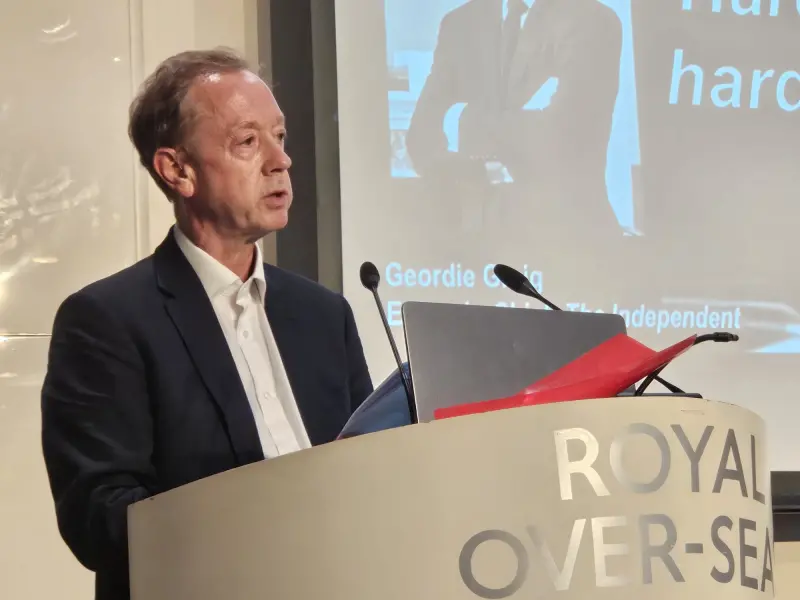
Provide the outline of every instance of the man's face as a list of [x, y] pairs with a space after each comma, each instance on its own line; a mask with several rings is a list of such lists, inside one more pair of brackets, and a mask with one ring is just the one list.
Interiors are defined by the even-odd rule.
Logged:
[[186, 130], [187, 169], [192, 175], [191, 194], [184, 194], [186, 210], [192, 218], [212, 227], [225, 237], [255, 241], [268, 233], [284, 228], [288, 222], [288, 212], [293, 199], [289, 171], [292, 162], [284, 150], [285, 130], [284, 117], [270, 89], [260, 78], [248, 71], [207, 76], [197, 81], [188, 93], [182, 108], [188, 120]]

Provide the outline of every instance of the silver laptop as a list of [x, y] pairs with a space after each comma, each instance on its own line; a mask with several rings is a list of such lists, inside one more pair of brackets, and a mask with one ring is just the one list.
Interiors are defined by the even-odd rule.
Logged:
[[620, 315], [421, 302], [404, 302], [402, 312], [408, 357], [414, 389], [418, 420], [423, 422], [432, 420], [434, 410], [444, 407], [499, 398], [512, 395], [577, 358], [594, 347], [618, 334], [626, 332], [625, 321]]

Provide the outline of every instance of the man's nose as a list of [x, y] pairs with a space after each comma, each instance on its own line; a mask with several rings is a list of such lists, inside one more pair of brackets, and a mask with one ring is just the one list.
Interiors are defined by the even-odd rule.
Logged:
[[291, 159], [282, 144], [277, 143], [273, 143], [264, 161], [264, 171], [267, 173], [285, 171], [291, 167], [292, 163]]

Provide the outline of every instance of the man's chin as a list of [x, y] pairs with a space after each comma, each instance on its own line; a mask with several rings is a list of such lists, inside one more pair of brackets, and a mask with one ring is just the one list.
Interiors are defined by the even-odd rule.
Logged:
[[276, 211], [271, 211], [265, 218], [263, 223], [265, 230], [269, 233], [279, 231], [285, 228], [288, 224], [289, 219], [288, 214], [288, 207], [287, 209]]
[[247, 230], [245, 237], [248, 243], [254, 243], [269, 235], [285, 228], [288, 224], [288, 216], [281, 218], [271, 214], [268, 218], [264, 218], [259, 222], [255, 223], [251, 223]]

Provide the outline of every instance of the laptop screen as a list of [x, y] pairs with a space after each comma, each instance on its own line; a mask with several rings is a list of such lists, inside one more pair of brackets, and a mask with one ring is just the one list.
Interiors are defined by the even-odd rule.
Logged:
[[499, 398], [512, 395], [565, 365], [599, 344], [626, 330], [624, 319], [618, 315], [439, 303], [407, 302], [401, 307], [419, 422], [430, 421], [438, 408]]

